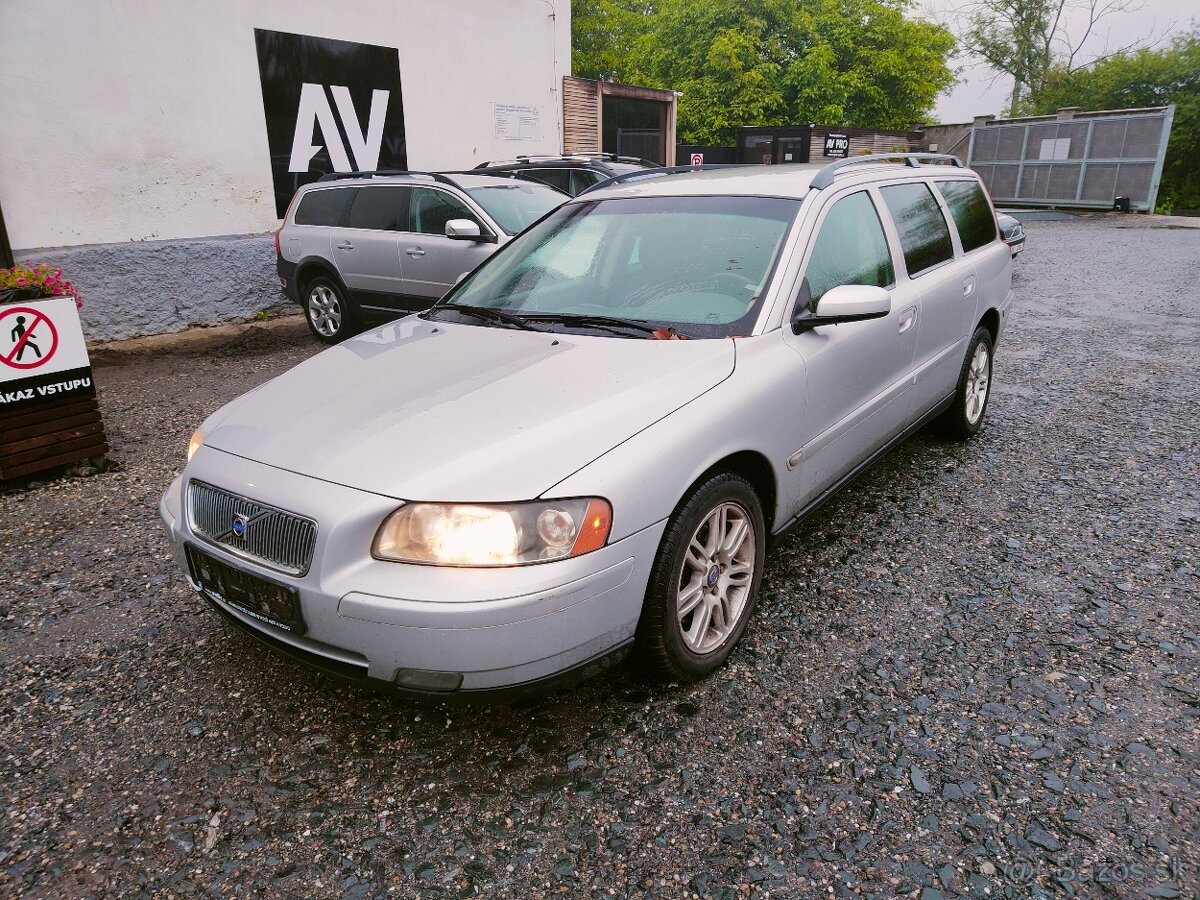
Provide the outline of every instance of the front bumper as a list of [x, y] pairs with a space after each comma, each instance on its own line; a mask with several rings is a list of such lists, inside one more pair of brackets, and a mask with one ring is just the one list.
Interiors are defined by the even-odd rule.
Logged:
[[[462, 674], [460, 692], [491, 692], [534, 685], [563, 674], [595, 668], [613, 653], [627, 646], [634, 636], [649, 575], [665, 523], [659, 523], [585, 556], [540, 565], [497, 569], [471, 569], [398, 564], [372, 559], [368, 550], [379, 523], [399, 505], [395, 500], [269, 467], [202, 446], [181, 478], [175, 480], [161, 499], [160, 512], [178, 564], [188, 573], [184, 547], [188, 543], [233, 567], [297, 589], [308, 631], [301, 637], [252, 618], [207, 592], [200, 595], [234, 622], [281, 651], [342, 678], [407, 689], [396, 678], [412, 671]], [[183, 510], [183, 485], [192, 477], [317, 520], [318, 532], [312, 565], [304, 576], [292, 577], [233, 554], [191, 532]]]

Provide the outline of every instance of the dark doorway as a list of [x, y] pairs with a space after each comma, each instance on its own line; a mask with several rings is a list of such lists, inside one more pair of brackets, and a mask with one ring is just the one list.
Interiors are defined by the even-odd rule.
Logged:
[[602, 111], [603, 125], [603, 151], [623, 156], [633, 156], [652, 160], [660, 165], [665, 164], [665, 104], [657, 101], [636, 99], [606, 95], [603, 99]]

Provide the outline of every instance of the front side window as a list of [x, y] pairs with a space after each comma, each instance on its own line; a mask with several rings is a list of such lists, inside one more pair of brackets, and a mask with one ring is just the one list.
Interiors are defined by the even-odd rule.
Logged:
[[937, 181], [938, 186], [956, 223], [964, 253], [989, 244], [996, 239], [996, 219], [991, 206], [979, 183], [967, 180]]
[[296, 225], [333, 226], [339, 224], [347, 202], [355, 192], [356, 188], [326, 188], [307, 192], [301, 200], [294, 216], [294, 221]]
[[409, 211], [407, 231], [418, 233], [444, 236], [446, 223], [455, 219], [464, 219], [477, 223], [482, 230], [484, 226], [462, 201], [447, 192], [430, 188], [416, 187], [412, 189]]
[[899, 234], [907, 271], [914, 277], [952, 258], [954, 254], [950, 233], [945, 219], [929, 187], [921, 182], [885, 186], [879, 190], [896, 225]]
[[752, 328], [785, 237], [798, 208], [799, 200], [739, 196], [735, 197], [641, 197], [567, 203], [504, 247], [448, 295], [446, 302], [500, 309], [535, 319], [537, 315], [618, 317], [660, 327], [675, 327], [689, 337], [724, 337], [747, 334]]
[[[802, 291], [807, 290], [808, 308], [815, 313], [817, 301], [832, 288], [844, 285], [867, 285], [889, 288], [895, 283], [894, 267], [879, 216], [868, 193], [864, 191], [842, 198], [833, 205], [820, 227], [805, 273]], [[806, 301], [802, 295], [801, 305]]]
[[404, 218], [406, 195], [409, 189], [401, 186], [388, 186], [377, 185], [359, 187], [347, 217], [347, 227], [354, 228], [387, 231], [401, 231]]

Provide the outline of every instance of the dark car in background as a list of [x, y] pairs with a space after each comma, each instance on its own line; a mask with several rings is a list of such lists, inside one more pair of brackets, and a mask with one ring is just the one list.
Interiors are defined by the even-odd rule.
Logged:
[[1010, 247], [1011, 254], [1014, 259], [1024, 249], [1025, 235], [1022, 223], [1016, 217], [1003, 213], [998, 213], [997, 217], [1003, 241]]
[[574, 197], [591, 187], [610, 178], [642, 170], [660, 168], [657, 163], [641, 158], [602, 153], [598, 154], [577, 154], [557, 156], [521, 156], [505, 161], [487, 161], [475, 167], [474, 172], [531, 180], [546, 184]]

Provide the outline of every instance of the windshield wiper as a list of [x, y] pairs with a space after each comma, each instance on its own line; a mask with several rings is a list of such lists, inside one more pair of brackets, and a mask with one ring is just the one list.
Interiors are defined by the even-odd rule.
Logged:
[[672, 331], [640, 321], [603, 315], [591, 314], [549, 313], [538, 313], [528, 316], [530, 320], [535, 321], [569, 325], [590, 326], [610, 329], [621, 328], [641, 332], [652, 336], [664, 331]]
[[523, 317], [499, 309], [452, 303], [434, 305], [428, 310], [427, 315], [442, 310], [450, 310], [487, 321], [506, 323], [525, 330], [534, 331], [543, 331], [531, 324]]

